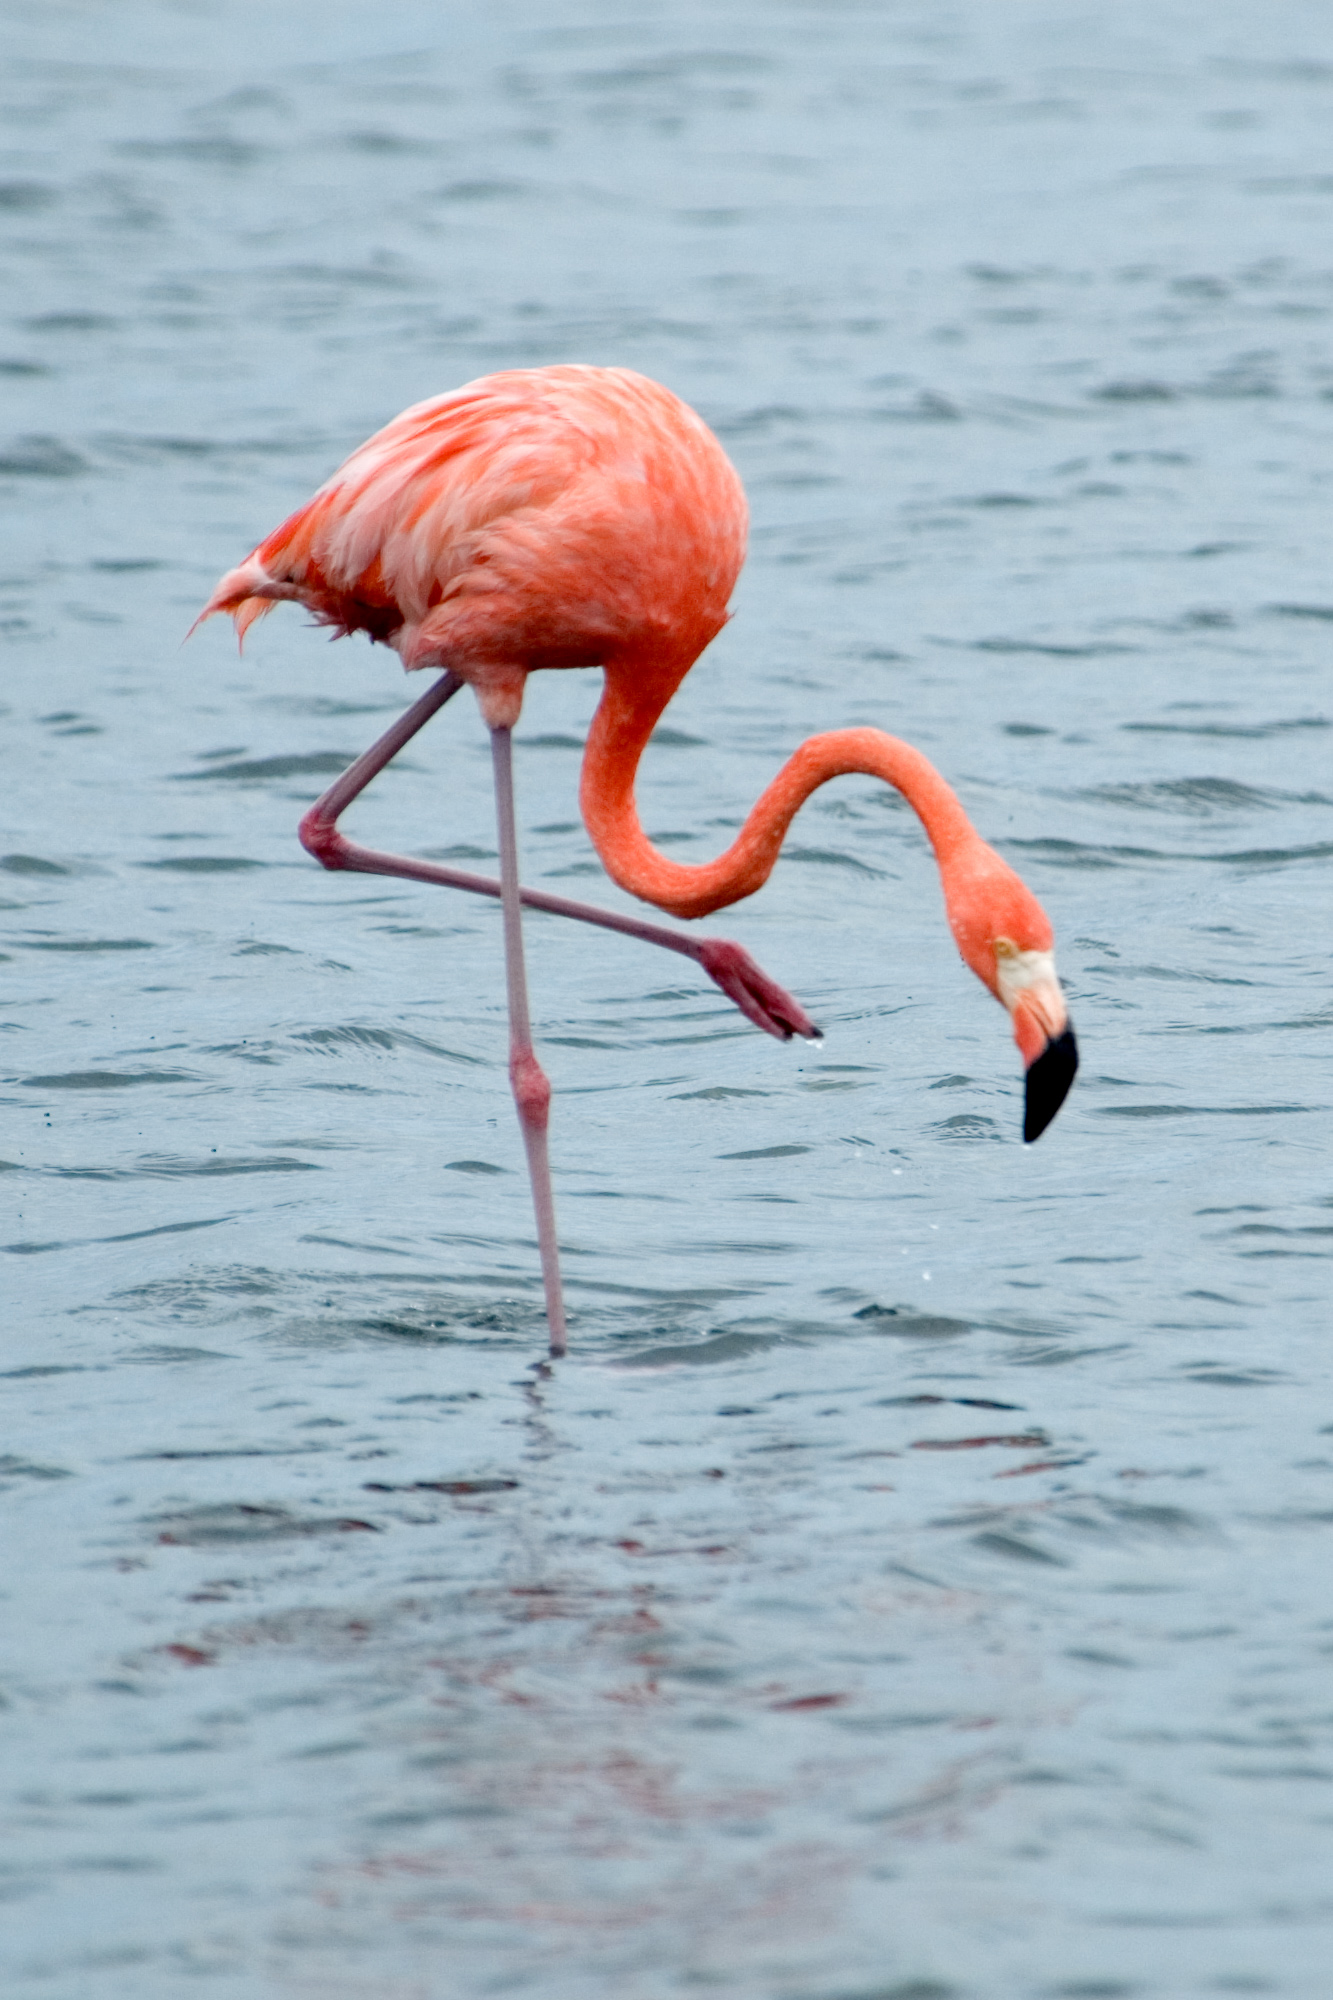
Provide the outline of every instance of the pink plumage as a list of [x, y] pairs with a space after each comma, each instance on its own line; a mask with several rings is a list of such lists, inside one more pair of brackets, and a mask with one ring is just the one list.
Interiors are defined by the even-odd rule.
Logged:
[[628, 370], [571, 365], [496, 374], [412, 407], [358, 448], [317, 493], [220, 582], [202, 615], [231, 612], [241, 632], [283, 598], [297, 600], [339, 631], [363, 630], [394, 647], [410, 669], [448, 665], [468, 679], [468, 666], [522, 660], [527, 668], [589, 666], [649, 638], [696, 653], [720, 628], [744, 556], [747, 512], [741, 483], [709, 428], [670, 391]]

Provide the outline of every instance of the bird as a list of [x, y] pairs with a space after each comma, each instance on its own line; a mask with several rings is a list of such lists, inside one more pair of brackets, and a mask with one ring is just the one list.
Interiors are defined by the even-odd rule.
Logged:
[[[707, 864], [679, 864], [652, 846], [635, 805], [635, 772], [648, 739], [686, 673], [724, 625], [747, 545], [748, 509], [740, 478], [707, 423], [671, 390], [628, 368], [567, 363], [495, 372], [408, 408], [354, 451], [312, 497], [220, 580], [196, 622], [229, 613], [242, 643], [249, 627], [283, 600], [298, 602], [339, 637], [359, 631], [394, 650], [408, 671], [440, 670], [440, 678], [319, 799], [301, 821], [301, 842], [324, 866], [431, 881], [499, 897], [503, 908], [512, 1087], [529, 1165], [552, 1356], [566, 1352], [567, 1334], [548, 1153], [550, 1087], [533, 1047], [522, 942], [523, 904], [618, 930], [695, 958], [756, 1025], [781, 1038], [820, 1033], [803, 1009], [730, 940], [702, 939], [520, 886], [514, 811], [512, 738], [531, 671], [601, 667], [605, 682], [585, 746], [580, 785], [582, 818], [608, 875], [633, 896], [681, 919], [699, 919], [755, 893], [770, 876], [794, 814], [815, 789], [841, 774], [870, 774], [896, 789], [915, 810], [936, 856], [949, 926], [964, 962], [1007, 1011], [1026, 1074], [1023, 1140], [1033, 1142], [1055, 1117], [1077, 1073], [1078, 1051], [1055, 968], [1053, 927], [1033, 892], [974, 828], [955, 792], [917, 748], [872, 726], [837, 729], [808, 737], [763, 791], [728, 850]], [[490, 734], [501, 872], [496, 880], [358, 846], [337, 828], [340, 813], [462, 686], [471, 686]]]

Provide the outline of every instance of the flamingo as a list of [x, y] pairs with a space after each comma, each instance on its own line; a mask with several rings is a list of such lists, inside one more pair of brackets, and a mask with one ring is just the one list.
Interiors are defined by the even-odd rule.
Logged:
[[[755, 893], [770, 876], [791, 820], [811, 792], [839, 774], [872, 774], [897, 789], [919, 815], [939, 866], [948, 922], [964, 961], [1007, 1011], [1026, 1071], [1024, 1141], [1035, 1141], [1058, 1112], [1077, 1071], [1077, 1050], [1054, 965], [1052, 926], [1036, 897], [973, 827], [955, 793], [919, 750], [870, 726], [835, 730], [805, 740], [759, 797], [730, 848], [709, 864], [681, 865], [655, 849], [641, 827], [633, 794], [638, 763], [655, 725], [690, 667], [723, 625], [745, 550], [748, 510], [739, 477], [704, 421], [668, 389], [628, 369], [562, 365], [495, 373], [409, 408], [357, 449], [312, 498], [221, 579], [197, 621], [228, 612], [239, 636], [283, 599], [300, 602], [339, 637], [359, 630], [396, 650], [407, 670], [444, 669], [439, 680], [323, 794], [301, 821], [300, 840], [325, 867], [431, 881], [502, 900], [510, 1038], [510, 1075], [530, 1172], [552, 1356], [565, 1353], [567, 1341], [547, 1143], [551, 1088], [533, 1049], [522, 941], [522, 904], [623, 932], [694, 958], [753, 1023], [780, 1038], [819, 1036], [805, 1011], [734, 942], [688, 935], [519, 886], [511, 740], [531, 670], [602, 666], [605, 686], [586, 743], [579, 802], [591, 839], [611, 878], [631, 894], [680, 918], [698, 919]], [[500, 858], [500, 881], [358, 846], [338, 830], [339, 815], [463, 684], [471, 685], [490, 733]]]

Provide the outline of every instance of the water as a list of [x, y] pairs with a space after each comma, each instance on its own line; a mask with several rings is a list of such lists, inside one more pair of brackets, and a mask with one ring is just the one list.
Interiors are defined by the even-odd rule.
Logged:
[[[547, 2000], [1009, 2000], [1014, 1996], [1326, 1995], [1333, 1928], [1333, 1390], [1329, 1358], [1329, 731], [1333, 20], [1324, 6], [857, 4], [263, 5], [10, 3], [3, 14], [4, 966], [4, 1583], [5, 1991], [14, 1995], [419, 2000], [527, 1992]], [[782, 757], [814, 729], [877, 722], [922, 745], [1053, 913], [1085, 1068], [1048, 1137], [1021, 1150], [1021, 1075], [1001, 1017], [953, 956], [920, 829], [867, 780], [821, 792], [767, 889], [721, 919], [823, 1022], [823, 1046], [778, 1048], [675, 959], [532, 920], [533, 1012], [557, 1093], [553, 1138], [575, 1353], [548, 1377], [528, 1197], [506, 1077], [498, 912], [413, 885], [321, 876], [293, 839], [300, 810], [407, 698], [394, 657], [273, 617], [240, 657], [219, 624], [179, 644], [215, 577], [402, 405], [500, 366], [565, 359], [628, 364], [669, 382], [716, 425], [748, 484], [756, 527], [734, 620], [678, 696], [640, 783], [645, 822], [683, 860], [714, 854]], [[486, 737], [466, 696], [354, 808], [361, 839], [491, 863]], [[577, 762], [598, 676], [534, 681], [517, 747], [526, 878], [620, 906], [576, 819]]]

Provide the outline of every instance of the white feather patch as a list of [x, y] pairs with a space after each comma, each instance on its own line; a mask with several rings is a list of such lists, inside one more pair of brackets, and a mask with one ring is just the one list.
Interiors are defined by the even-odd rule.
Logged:
[[998, 994], [1003, 1004], [1011, 1013], [1019, 997], [1034, 987], [1045, 985], [1059, 990], [1053, 951], [1021, 951], [1005, 938], [996, 942], [997, 978]]

